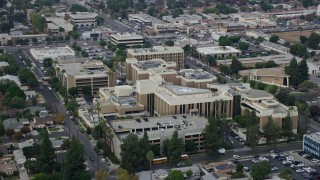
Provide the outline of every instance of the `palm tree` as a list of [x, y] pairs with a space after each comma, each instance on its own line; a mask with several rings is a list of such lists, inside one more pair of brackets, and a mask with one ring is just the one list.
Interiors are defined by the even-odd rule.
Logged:
[[150, 164], [150, 176], [152, 180], [152, 171], [151, 173], [152, 160], [154, 159], [154, 155], [153, 151], [148, 151], [146, 155], [147, 160], [149, 160]]
[[95, 123], [93, 115], [94, 110], [92, 106], [88, 108], [88, 111], [91, 115], [94, 125], [95, 128]]
[[98, 120], [100, 124], [100, 114], [101, 108], [100, 104], [96, 99], [96, 108], [95, 108], [98, 114]]

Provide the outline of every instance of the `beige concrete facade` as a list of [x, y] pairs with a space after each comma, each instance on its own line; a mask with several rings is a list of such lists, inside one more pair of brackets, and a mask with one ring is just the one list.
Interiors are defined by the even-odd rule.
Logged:
[[161, 59], [167, 62], [176, 62], [178, 68], [180, 69], [184, 68], [184, 51], [181, 47], [173, 46], [172, 47], [168, 46], [155, 46], [151, 48], [146, 48], [128, 49], [127, 52], [127, 57], [130, 58], [135, 58], [139, 61], [144, 61], [154, 59]]
[[285, 73], [283, 68], [266, 68], [264, 69], [255, 69], [239, 71], [239, 75], [244, 77], [245, 76], [252, 80], [260, 82], [271, 85], [275, 85], [281, 87], [288, 87], [290, 86], [289, 81], [290, 76]]

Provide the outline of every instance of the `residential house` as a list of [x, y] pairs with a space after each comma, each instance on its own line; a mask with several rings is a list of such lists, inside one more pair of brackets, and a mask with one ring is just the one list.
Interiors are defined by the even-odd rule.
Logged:
[[13, 174], [18, 171], [16, 165], [13, 160], [10, 159], [12, 158], [8, 158], [4, 159], [1, 159], [0, 162], [0, 173], [3, 173], [7, 175], [8, 176], [12, 175]]
[[26, 96], [26, 100], [30, 100], [34, 98], [36, 98], [36, 92], [34, 91], [24, 91], [24, 93]]
[[4, 128], [7, 130], [8, 129], [12, 129], [16, 132], [19, 132], [23, 126], [23, 124], [19, 122], [18, 121], [16, 118], [10, 118], [3, 121]]
[[51, 116], [48, 116], [44, 117], [35, 117], [33, 121], [33, 128], [43, 128], [48, 125], [52, 125], [53, 123], [53, 117]]

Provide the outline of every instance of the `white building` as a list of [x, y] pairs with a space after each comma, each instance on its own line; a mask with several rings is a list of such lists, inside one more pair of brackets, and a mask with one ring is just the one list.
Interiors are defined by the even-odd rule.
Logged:
[[101, 36], [101, 32], [97, 31], [86, 31], [82, 33], [82, 37], [84, 40], [91, 41], [100, 41]]
[[75, 14], [71, 13], [69, 15], [71, 19], [71, 22], [75, 25], [82, 26], [80, 27], [87, 26], [96, 26], [97, 24], [97, 19], [98, 15], [97, 13], [87, 12], [76, 12]]
[[320, 16], [320, 3], [317, 8], [317, 10], [316, 15], [319, 16]]
[[50, 25], [51, 26], [57, 26], [59, 30], [59, 27], [63, 28], [65, 31], [66, 32], [72, 31], [73, 30], [73, 26], [70, 22], [66, 21], [63, 17], [46, 17], [46, 21], [48, 24], [48, 29]]
[[154, 17], [147, 14], [139, 13], [141, 14], [129, 14], [129, 18], [128, 16], [129, 21], [133, 21], [141, 23], [143, 23], [149, 26], [153, 26], [155, 24], [165, 24], [167, 23], [159, 19]]
[[31, 47], [30, 52], [34, 59], [39, 61], [41, 62], [46, 58], [50, 58], [55, 59], [59, 57], [66, 56], [75, 56], [75, 52], [68, 46], [64, 46], [66, 47], [54, 47], [48, 48], [50, 47], [38, 48], [32, 48]]
[[18, 77], [17, 76], [9, 75], [4, 75], [6, 76], [2, 76], [0, 77], [0, 81], [3, 80], [7, 79], [13, 81], [19, 86], [21, 86], [21, 83]]
[[139, 45], [143, 45], [144, 40], [142, 36], [135, 34], [125, 33], [127, 34], [112, 34], [111, 36], [111, 40], [112, 44], [117, 45], [123, 45], [130, 46]]
[[212, 57], [217, 59], [220, 58], [228, 58], [237, 57], [241, 55], [241, 51], [238, 50], [232, 47], [228, 46], [212, 46], [208, 47], [201, 47], [197, 48], [198, 57], [202, 59], [206, 59], [208, 56], [212, 56]]

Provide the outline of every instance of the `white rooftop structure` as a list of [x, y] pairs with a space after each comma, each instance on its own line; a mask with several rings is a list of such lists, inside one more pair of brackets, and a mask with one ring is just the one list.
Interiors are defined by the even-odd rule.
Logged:
[[223, 46], [225, 47], [219, 46], [212, 46], [210, 47], [201, 47], [197, 48], [197, 50], [200, 54], [207, 55], [218, 54], [235, 53], [240, 53], [242, 52], [232, 47], [228, 46]]
[[134, 21], [138, 22], [145, 23], [151, 26], [155, 24], [167, 24], [167, 23], [159, 19], [149, 15], [147, 14], [141, 13], [139, 14], [129, 14], [129, 21]]
[[75, 13], [70, 13], [69, 16], [73, 19], [91, 19], [91, 18], [93, 19], [97, 17], [98, 15], [97, 13], [89, 12], [77, 12]]
[[73, 26], [70, 22], [66, 21], [63, 17], [46, 17], [46, 21], [48, 22], [52, 22], [50, 23], [53, 24], [59, 27], [60, 27], [64, 28], [66, 32], [71, 31], [73, 30]]
[[49, 58], [56, 59], [59, 57], [64, 56], [75, 56], [75, 52], [68, 46], [64, 46], [66, 47], [53, 47], [35, 48], [31, 48], [30, 50], [31, 56], [32, 54], [33, 58], [39, 61], [43, 61], [45, 58]]
[[1, 80], [7, 79], [13, 81], [19, 86], [21, 86], [21, 83], [18, 77], [17, 76], [9, 75], [4, 75], [6, 76], [1, 76], [0, 79]]
[[2, 67], [9, 66], [9, 63], [4, 61], [2, 62], [0, 62], [0, 69]]

